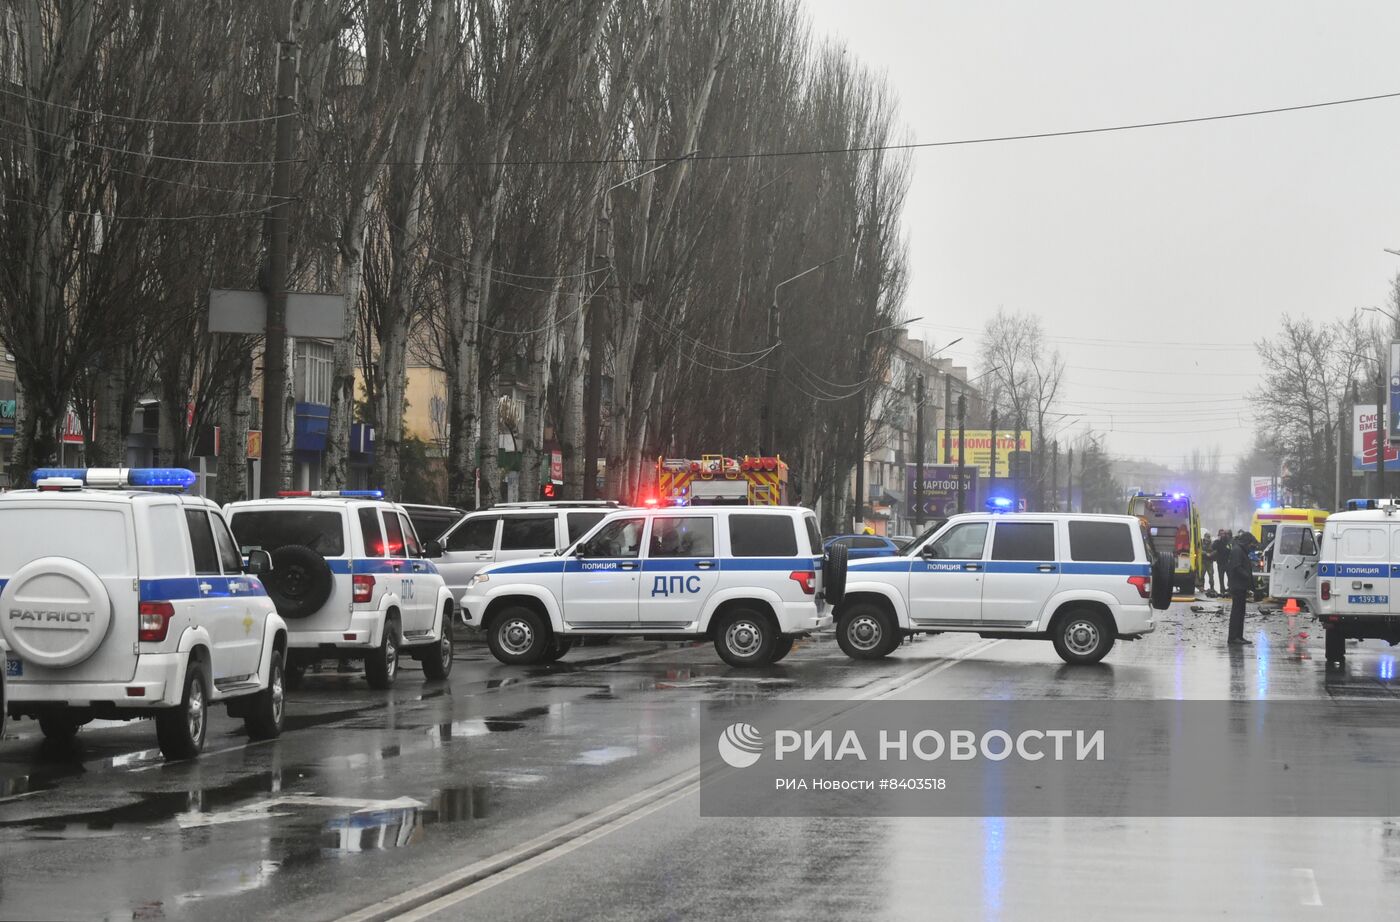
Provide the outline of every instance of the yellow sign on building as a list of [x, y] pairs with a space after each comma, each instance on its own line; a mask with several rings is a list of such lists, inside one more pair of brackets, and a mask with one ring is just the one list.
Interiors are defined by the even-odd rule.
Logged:
[[[977, 469], [983, 479], [993, 476], [991, 467], [992, 449], [992, 430], [968, 430], [964, 431], [967, 453], [966, 464]], [[1019, 444], [1015, 430], [997, 430], [996, 468], [995, 477], [1004, 478], [1010, 476], [1010, 453], [1017, 451], [1030, 453], [1032, 446], [1032, 434], [1030, 430], [1022, 430], [1019, 434]], [[940, 464], [958, 464], [962, 452], [957, 429], [939, 429], [937, 449]]]

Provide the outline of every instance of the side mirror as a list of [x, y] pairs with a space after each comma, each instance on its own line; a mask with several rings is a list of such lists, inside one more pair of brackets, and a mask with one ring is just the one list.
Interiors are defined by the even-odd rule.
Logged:
[[444, 551], [443, 547], [439, 541], [435, 539], [429, 539], [423, 543], [423, 553], [425, 557], [432, 558], [439, 558], [443, 556]]
[[931, 543], [924, 546], [920, 552], [920, 556], [927, 559], [935, 559], [939, 557], [938, 548], [933, 544]]
[[273, 566], [270, 553], [262, 549], [253, 549], [248, 552], [246, 562], [243, 569], [248, 574], [260, 577], [273, 571]]

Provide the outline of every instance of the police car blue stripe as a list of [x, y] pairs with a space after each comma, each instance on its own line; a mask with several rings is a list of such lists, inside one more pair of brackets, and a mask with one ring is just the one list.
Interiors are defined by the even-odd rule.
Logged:
[[719, 561], [720, 570], [739, 571], [764, 571], [791, 570], [795, 568], [813, 568], [820, 569], [821, 558], [762, 558], [758, 557], [746, 558], [726, 558]]
[[856, 574], [872, 572], [908, 572], [912, 569], [914, 561], [907, 559], [886, 559], [882, 560], [876, 559], [869, 562], [860, 561], [858, 566], [853, 565], [848, 568], [848, 574]]
[[498, 565], [491, 568], [490, 573], [494, 574], [507, 573], [560, 573], [564, 571], [566, 564], [573, 561], [553, 560], [544, 560], [521, 563]]
[[1073, 575], [1097, 575], [1150, 576], [1151, 568], [1148, 564], [1128, 563], [1106, 563], [1064, 562], [1059, 565], [1061, 573]]
[[1358, 577], [1386, 577], [1400, 574], [1400, 567], [1387, 564], [1372, 564], [1366, 565], [1352, 564], [1318, 563], [1318, 576], [1341, 577], [1353, 576]]
[[[719, 563], [718, 558], [670, 558], [668, 559], [647, 559], [642, 562], [642, 570], [647, 571], [701, 571], [708, 569], [712, 571], [718, 567]], [[709, 567], [702, 568], [696, 565], [702, 562], [707, 563]]]
[[[207, 598], [258, 596], [266, 596], [267, 592], [259, 580], [248, 576], [198, 576], [194, 577], [176, 577], [139, 580], [139, 600], [144, 602], [163, 601], [176, 601]], [[235, 580], [241, 585], [237, 593], [230, 591], [229, 584]], [[210, 587], [207, 592], [200, 588], [202, 584]]]
[[[415, 572], [438, 573], [437, 568], [432, 561], [421, 558], [330, 558], [325, 561], [332, 573], [341, 575], [358, 574], [402, 574]], [[420, 571], [413, 571], [410, 564], [416, 564], [425, 568]]]
[[[1048, 562], [938, 560], [920, 561], [901, 558], [868, 563], [864, 562], [850, 567], [849, 572], [855, 574], [869, 572], [965, 572], [1057, 575], [1061, 573], [1075, 575], [1097, 575], [1150, 576], [1150, 568], [1147, 564], [1129, 563]], [[980, 569], [970, 571], [965, 568], [968, 563], [978, 565]], [[1041, 570], [1043, 565], [1054, 569]]]

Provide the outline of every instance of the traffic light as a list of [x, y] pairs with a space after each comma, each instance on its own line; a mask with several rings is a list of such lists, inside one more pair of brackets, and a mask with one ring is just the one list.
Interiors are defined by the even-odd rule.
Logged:
[[557, 498], [557, 490], [556, 485], [552, 482], [546, 482], [541, 484], [539, 494], [541, 500], [553, 500]]

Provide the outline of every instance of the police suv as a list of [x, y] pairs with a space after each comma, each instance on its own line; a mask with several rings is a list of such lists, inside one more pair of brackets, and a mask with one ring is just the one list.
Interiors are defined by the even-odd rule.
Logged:
[[266, 579], [268, 591], [289, 628], [288, 684], [295, 688], [308, 664], [327, 658], [363, 658], [370, 687], [385, 689], [394, 683], [401, 648], [420, 662], [428, 679], [445, 679], [452, 669], [453, 598], [428, 554], [436, 548], [422, 546], [407, 513], [376, 490], [283, 492], [278, 498], [244, 501], [228, 505], [229, 524], [243, 553], [259, 550], [269, 552], [273, 567]]
[[828, 600], [838, 599], [846, 561], [844, 546], [823, 554], [815, 515], [802, 507], [740, 507], [683, 507], [616, 511], [558, 556], [484, 566], [469, 582], [461, 598], [465, 620], [483, 626], [492, 654], [504, 664], [525, 664], [558, 659], [569, 650], [575, 638], [592, 634], [631, 635], [660, 640], [711, 637], [720, 657], [735, 667], [777, 662], [790, 652], [794, 639], [832, 624]]
[[1400, 499], [1364, 499], [1347, 501], [1347, 511], [1332, 514], [1324, 525], [1315, 578], [1317, 618], [1324, 627], [1326, 660], [1337, 662], [1344, 660], [1346, 639], [1382, 639], [1393, 645], [1400, 643], [1400, 604], [1396, 598], [1400, 577]]
[[835, 611], [838, 644], [851, 658], [884, 658], [912, 633], [967, 632], [984, 637], [1049, 639], [1066, 663], [1093, 663], [1102, 659], [1118, 639], [1135, 639], [1156, 629], [1154, 610], [1169, 608], [1175, 562], [1171, 554], [1155, 554], [1138, 518], [1123, 515], [980, 513], [957, 515], [910, 546], [901, 556], [850, 562], [844, 596]]
[[253, 554], [245, 564], [215, 503], [179, 493], [196, 481], [193, 472], [179, 469], [93, 469], [42, 469], [33, 473], [37, 489], [0, 494], [0, 633], [6, 645], [7, 706], [10, 716], [37, 718], [46, 737], [67, 740], [92, 719], [154, 718], [161, 751], [168, 759], [193, 758], [204, 748], [209, 704], [226, 703], [231, 716], [243, 718], [251, 737], [263, 739], [279, 736], [283, 715], [283, 664], [289, 634], [257, 575], [271, 566], [265, 554]]

